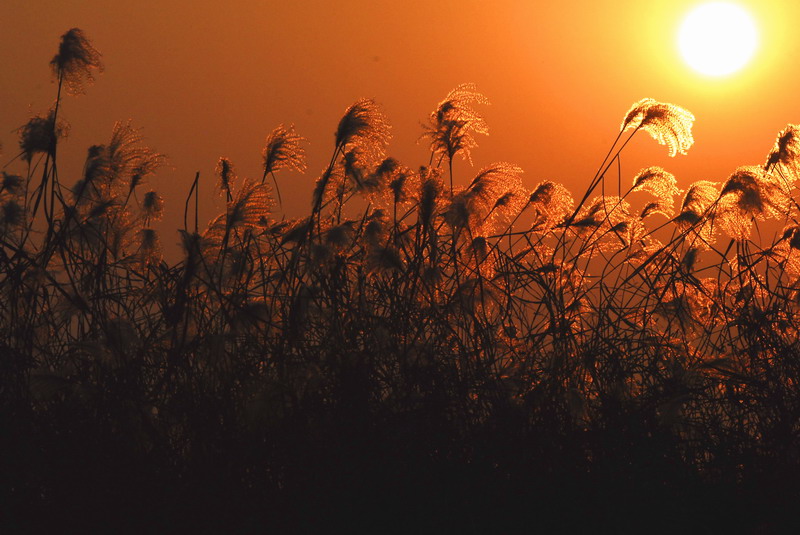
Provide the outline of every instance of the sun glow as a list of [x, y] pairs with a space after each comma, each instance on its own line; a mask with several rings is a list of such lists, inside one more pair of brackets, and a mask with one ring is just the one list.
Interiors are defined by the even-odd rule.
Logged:
[[737, 5], [723, 2], [713, 2], [700, 5], [688, 14], [681, 25], [678, 35], [678, 46], [683, 59], [692, 69], [709, 76], [724, 76], [734, 73], [746, 65], [753, 56], [758, 44], [758, 34], [754, 21], [748, 12]]

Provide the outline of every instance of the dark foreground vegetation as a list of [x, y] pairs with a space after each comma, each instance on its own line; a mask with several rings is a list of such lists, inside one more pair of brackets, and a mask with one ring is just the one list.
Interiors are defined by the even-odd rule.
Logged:
[[458, 86], [431, 114], [423, 135], [432, 152], [425, 166], [411, 168], [385, 156], [390, 126], [373, 100], [360, 100], [346, 110], [337, 130], [330, 163], [318, 179], [308, 218], [283, 221], [275, 212], [282, 172], [304, 170], [303, 140], [290, 127], [277, 127], [266, 140], [263, 177], [241, 181], [225, 158], [217, 169], [216, 193], [225, 196], [227, 211], [201, 229], [196, 214], [199, 178], [176, 208], [184, 211], [181, 260], [164, 262], [153, 223], [161, 216], [162, 199], [145, 184], [164, 158], [146, 147], [131, 125], [117, 124], [106, 144], [90, 147], [82, 177], [60, 177], [56, 157], [66, 127], [61, 118], [62, 93], [80, 93], [100, 66], [99, 56], [78, 29], [69, 31], [51, 64], [59, 89], [54, 109], [19, 128], [21, 154], [4, 168], [0, 190], [0, 476], [3, 531], [410, 533], [688, 533], [779, 533], [792, 530], [800, 485], [798, 425], [800, 414], [800, 235], [796, 185], [800, 170], [798, 127], [789, 124], [762, 165], [740, 167], [722, 183], [696, 182], [683, 193], [667, 170], [650, 166], [624, 181], [617, 175], [617, 158], [630, 138], [642, 130], [676, 154], [691, 146], [693, 115], [678, 107], [644, 98], [625, 115], [618, 138], [584, 194], [575, 199], [562, 185], [546, 181], [527, 191], [514, 164], [498, 163], [467, 177], [457, 172], [487, 127], [474, 108], [485, 101], [472, 85]]

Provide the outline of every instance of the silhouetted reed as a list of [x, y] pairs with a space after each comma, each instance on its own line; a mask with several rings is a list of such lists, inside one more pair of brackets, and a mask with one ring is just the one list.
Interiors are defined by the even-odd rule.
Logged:
[[[154, 225], [167, 204], [156, 191], [135, 192], [163, 161], [129, 124], [115, 124], [109, 143], [90, 147], [82, 176], [65, 196], [55, 174], [54, 150], [63, 131], [54, 112], [33, 119], [18, 133], [27, 176], [4, 173], [0, 189], [0, 315], [4, 441], [4, 498], [16, 512], [13, 522], [35, 524], [34, 511], [64, 512], [87, 500], [114, 509], [153, 502], [137, 519], [145, 525], [149, 514], [186, 519], [199, 504], [197, 523], [218, 513], [243, 530], [253, 518], [281, 529], [315, 531], [332, 520], [355, 530], [408, 532], [435, 517], [486, 531], [515, 532], [537, 522], [565, 529], [599, 521], [602, 530], [620, 531], [672, 509], [663, 529], [694, 531], [693, 514], [724, 528], [788, 521], [800, 473], [800, 306], [800, 239], [796, 185], [800, 153], [793, 124], [780, 134], [764, 165], [739, 167], [723, 182], [690, 183], [680, 204], [677, 178], [660, 167], [643, 167], [625, 192], [610, 170], [631, 136], [644, 129], [673, 156], [691, 147], [693, 115], [677, 106], [643, 98], [630, 109], [606, 158], [579, 203], [562, 184], [546, 181], [527, 191], [519, 167], [502, 161], [480, 170], [462, 187], [453, 179], [453, 156], [469, 157], [487, 126], [471, 105], [487, 101], [468, 83], [450, 92], [431, 115], [424, 134], [431, 140], [429, 165], [411, 168], [386, 155], [391, 127], [375, 101], [363, 98], [347, 109], [336, 130], [331, 161], [318, 178], [307, 218], [276, 219], [269, 174], [277, 191], [279, 173], [306, 170], [301, 136], [281, 124], [266, 137], [261, 181], [237, 177], [229, 159], [219, 159], [216, 190], [226, 198], [225, 210], [202, 230], [181, 229], [181, 259], [166, 261]], [[66, 33], [53, 70], [75, 93], [99, 66], [99, 56], [78, 29]], [[32, 174], [40, 158], [51, 164], [38, 185]], [[608, 180], [618, 183], [617, 195], [595, 194]], [[558, 511], [568, 507], [581, 513], [566, 521]], [[736, 510], [750, 506], [753, 517], [742, 521]], [[40, 198], [46, 201], [46, 217], [36, 217]], [[385, 518], [377, 524], [357, 524], [372, 515]], [[347, 202], [359, 194], [367, 203]]]

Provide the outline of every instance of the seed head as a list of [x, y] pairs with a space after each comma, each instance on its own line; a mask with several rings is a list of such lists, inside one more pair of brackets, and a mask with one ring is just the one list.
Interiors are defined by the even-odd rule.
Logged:
[[306, 171], [305, 150], [300, 144], [306, 140], [295, 132], [293, 124], [287, 128], [282, 123], [272, 131], [266, 139], [264, 148], [262, 152], [264, 167], [264, 176], [282, 169], [287, 169], [302, 172]]
[[32, 118], [23, 126], [18, 131], [20, 139], [19, 143], [22, 154], [25, 161], [31, 162], [35, 154], [40, 153], [46, 153], [51, 156], [55, 155], [56, 145], [59, 139], [66, 137], [69, 131], [69, 125], [62, 120], [56, 120], [55, 109], [51, 109], [47, 115], [38, 115]]
[[101, 55], [92, 45], [85, 35], [83, 31], [78, 28], [73, 28], [62, 35], [58, 52], [53, 58], [50, 63], [53, 74], [63, 85], [67, 93], [71, 95], [81, 94], [85, 92], [84, 83], [89, 84], [94, 81], [94, 71], [102, 72], [103, 66], [100, 60]]
[[695, 117], [688, 110], [672, 104], [658, 102], [650, 98], [645, 98], [634, 104], [627, 114], [621, 125], [621, 132], [630, 128], [646, 130], [658, 143], [668, 147], [669, 154], [672, 158], [679, 152], [684, 155], [694, 142], [691, 130]]

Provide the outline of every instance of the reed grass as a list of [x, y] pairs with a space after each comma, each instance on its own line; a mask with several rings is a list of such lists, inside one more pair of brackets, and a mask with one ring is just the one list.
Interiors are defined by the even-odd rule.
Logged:
[[[481, 170], [463, 187], [453, 178], [453, 156], [468, 158], [486, 124], [471, 105], [487, 103], [472, 84], [459, 86], [433, 111], [424, 134], [431, 141], [429, 164], [410, 168], [386, 156], [390, 124], [373, 100], [362, 99], [347, 109], [338, 127], [329, 165], [318, 179], [308, 218], [279, 219], [272, 196], [287, 171], [305, 171], [303, 137], [281, 124], [265, 140], [263, 180], [238, 179], [229, 159], [219, 159], [217, 191], [226, 198], [226, 210], [206, 226], [181, 229], [182, 259], [165, 262], [153, 224], [164, 207], [158, 192], [135, 193], [163, 161], [130, 125], [116, 125], [107, 144], [90, 147], [83, 176], [68, 190], [58, 173], [56, 153], [63, 130], [58, 115], [62, 81], [75, 94], [99, 65], [99, 55], [78, 29], [66, 33], [52, 67], [60, 84], [55, 109], [20, 128], [21, 175], [4, 172], [0, 194], [0, 313], [5, 509], [14, 526], [44, 526], [35, 511], [65, 512], [92, 503], [94, 527], [116, 526], [115, 510], [135, 526], [175, 521], [242, 528], [261, 523], [290, 531], [315, 531], [330, 523], [356, 531], [565, 531], [597, 522], [602, 531], [633, 532], [726, 527], [750, 529], [791, 521], [787, 507], [798, 497], [800, 401], [800, 237], [796, 188], [800, 166], [796, 126], [788, 125], [762, 165], [737, 168], [725, 182], [690, 184], [682, 198], [675, 177], [660, 167], [644, 167], [616, 197], [601, 192], [622, 180], [611, 171], [630, 137], [644, 129], [674, 155], [691, 147], [693, 115], [677, 106], [644, 99], [629, 110], [605, 161], [578, 202], [563, 185], [547, 181], [526, 191], [518, 166], [501, 162]], [[197, 177], [186, 201], [185, 223], [191, 199], [200, 195]]]

